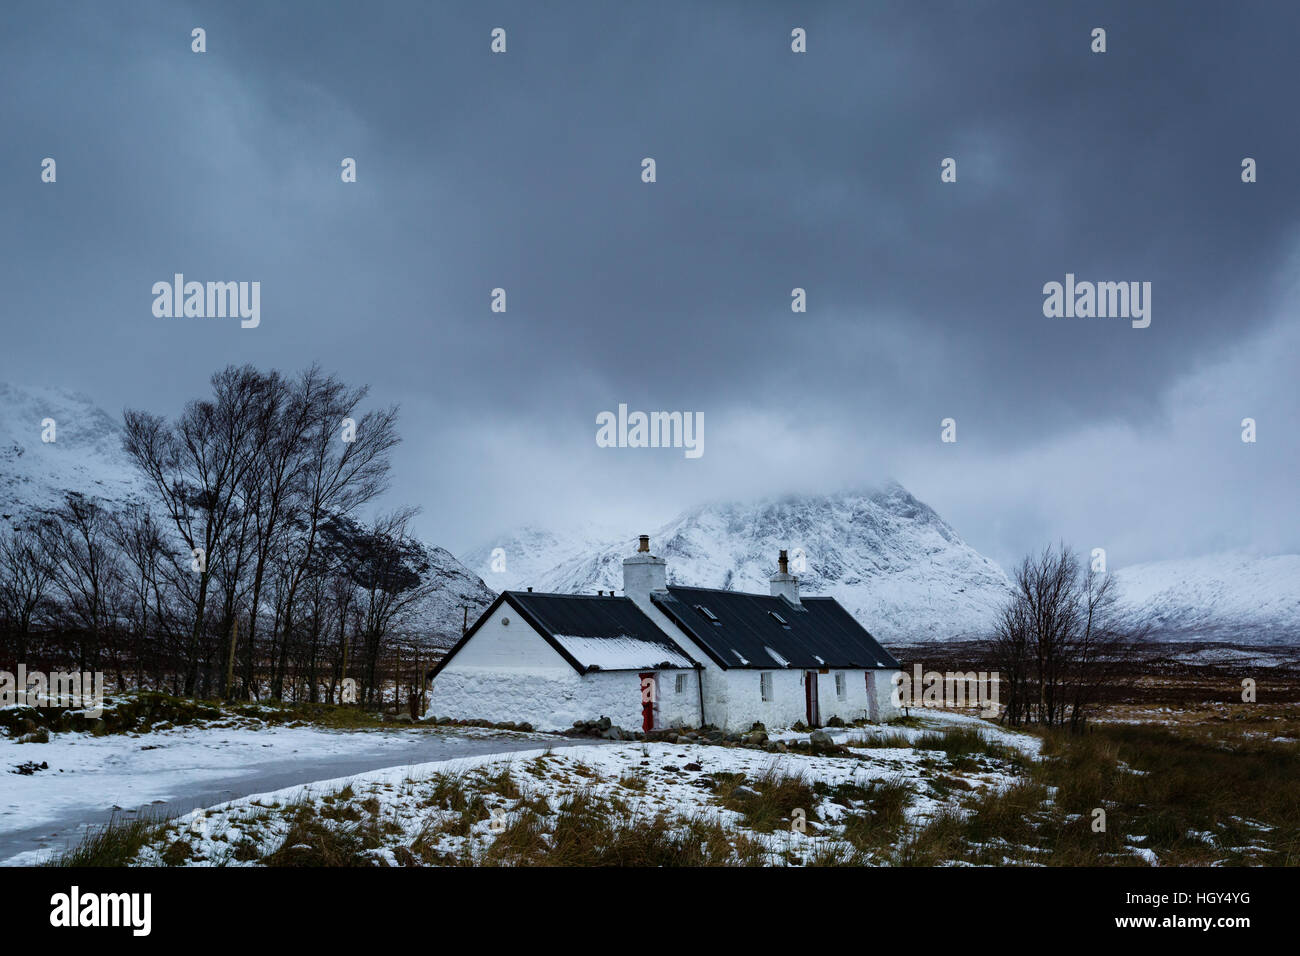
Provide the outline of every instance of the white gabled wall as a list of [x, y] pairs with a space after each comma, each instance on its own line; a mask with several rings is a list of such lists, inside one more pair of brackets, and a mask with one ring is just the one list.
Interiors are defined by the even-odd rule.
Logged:
[[470, 639], [439, 674], [437, 679], [441, 680], [442, 675], [456, 669], [477, 668], [504, 668], [538, 673], [565, 672], [577, 676], [571, 665], [507, 602], [503, 601], [478, 628]]
[[[502, 722], [527, 722], [542, 730], [566, 730], [579, 720], [593, 720], [605, 716], [625, 730], [642, 729], [641, 682], [638, 671], [600, 671], [580, 675], [507, 603], [503, 602], [438, 674], [431, 686], [428, 715]], [[697, 673], [692, 670], [656, 671], [657, 728], [700, 724]], [[675, 674], [686, 674], [684, 693], [677, 694]]]

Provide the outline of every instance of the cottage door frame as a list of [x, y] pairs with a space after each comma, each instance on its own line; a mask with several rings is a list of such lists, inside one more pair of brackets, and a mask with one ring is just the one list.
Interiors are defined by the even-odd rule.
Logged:
[[639, 674], [640, 679], [639, 686], [641, 702], [642, 724], [642, 732], [648, 732], [654, 730], [657, 722], [657, 672], [643, 672]]
[[820, 727], [818, 671], [805, 671], [806, 722], [811, 727]]

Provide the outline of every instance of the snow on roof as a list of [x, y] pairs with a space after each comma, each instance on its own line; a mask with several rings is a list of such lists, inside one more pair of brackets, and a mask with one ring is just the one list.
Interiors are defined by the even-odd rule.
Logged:
[[787, 659], [783, 657], [770, 647], [765, 645], [764, 649], [771, 658], [782, 667], [787, 667], [791, 664]]
[[678, 667], [689, 668], [694, 666], [693, 662], [683, 654], [670, 646], [625, 635], [605, 636], [575, 636], [558, 634], [553, 637], [568, 653], [585, 666], [595, 666], [603, 670], [631, 670], [654, 667], [664, 663]]

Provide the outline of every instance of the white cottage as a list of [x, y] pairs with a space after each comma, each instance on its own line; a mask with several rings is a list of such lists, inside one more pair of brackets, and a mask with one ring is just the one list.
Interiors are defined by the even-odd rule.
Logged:
[[576, 721], [607, 716], [621, 728], [649, 730], [710, 724], [729, 731], [747, 730], [756, 720], [770, 728], [787, 727], [798, 721], [818, 727], [831, 718], [884, 720], [898, 713], [892, 702], [893, 678], [901, 666], [834, 598], [802, 596], [782, 550], [769, 595], [667, 585], [665, 559], [649, 554], [649, 537], [642, 535], [637, 553], [624, 560], [624, 595], [567, 595], [504, 591], [433, 671], [430, 713], [457, 718], [528, 722], [541, 729], [566, 729]]

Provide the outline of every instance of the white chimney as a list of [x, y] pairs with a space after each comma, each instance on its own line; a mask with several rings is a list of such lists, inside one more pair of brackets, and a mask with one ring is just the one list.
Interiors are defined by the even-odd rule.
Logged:
[[649, 553], [649, 535], [640, 535], [637, 553], [623, 560], [624, 594], [638, 605], [649, 605], [651, 592], [666, 590], [666, 561]]
[[770, 577], [770, 592], [772, 596], [782, 596], [795, 605], [800, 605], [798, 578], [788, 572], [787, 550], [780, 550], [778, 561], [778, 572]]

